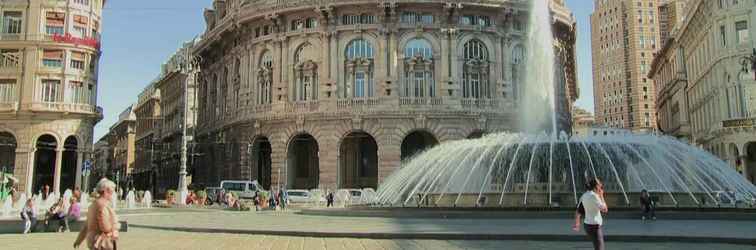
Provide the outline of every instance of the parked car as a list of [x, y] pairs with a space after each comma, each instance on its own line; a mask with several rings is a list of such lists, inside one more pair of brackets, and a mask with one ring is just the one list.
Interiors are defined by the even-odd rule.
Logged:
[[230, 180], [221, 181], [221, 188], [225, 190], [225, 192], [233, 192], [238, 194], [240, 199], [254, 199], [256, 192], [260, 191], [264, 191], [257, 181], [242, 181]]
[[293, 189], [291, 190], [286, 190], [286, 193], [288, 198], [288, 202], [291, 203], [307, 203], [312, 201], [312, 196], [308, 190], [297, 189]]

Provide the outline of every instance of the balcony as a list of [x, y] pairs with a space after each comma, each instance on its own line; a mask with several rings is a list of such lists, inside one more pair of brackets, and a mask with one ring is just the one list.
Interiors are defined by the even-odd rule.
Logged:
[[399, 100], [399, 105], [402, 106], [412, 106], [416, 107], [431, 106], [439, 106], [444, 105], [443, 99], [434, 97], [433, 98], [411, 97], [401, 97]]
[[33, 112], [61, 112], [66, 113], [89, 114], [102, 116], [103, 111], [101, 107], [96, 106], [87, 104], [63, 103], [51, 102], [36, 102], [32, 103], [26, 104], [22, 108]]
[[17, 41], [22, 39], [23, 38], [22, 33], [0, 33], [0, 40], [5, 41]]
[[0, 112], [14, 112], [18, 110], [18, 102], [0, 102]]

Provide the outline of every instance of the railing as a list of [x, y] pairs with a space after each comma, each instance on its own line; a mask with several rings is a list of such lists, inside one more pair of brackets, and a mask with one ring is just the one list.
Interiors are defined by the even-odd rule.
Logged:
[[380, 105], [383, 102], [378, 98], [363, 98], [361, 99], [340, 99], [336, 101], [336, 106], [338, 111], [355, 111], [368, 110], [375, 107]]
[[77, 113], [98, 114], [102, 114], [103, 111], [101, 107], [97, 107], [93, 105], [85, 104], [64, 103], [54, 102], [35, 102], [24, 105], [24, 109], [27, 109], [33, 111], [41, 111], [64, 112]]
[[0, 33], [0, 40], [7, 41], [16, 41], [21, 40], [22, 37], [22, 33]]
[[319, 108], [319, 101], [315, 100], [316, 101], [308, 101], [290, 102], [286, 103], [285, 108], [285, 112], [290, 113], [313, 112], [317, 112]]
[[461, 104], [464, 109], [481, 109], [496, 108], [500, 106], [500, 101], [495, 99], [461, 99]]
[[18, 102], [0, 102], [0, 110], [1, 112], [16, 111], [18, 110]]
[[400, 97], [399, 102], [400, 106], [437, 106], [444, 105], [443, 99], [441, 98], [426, 98], [406, 97]]

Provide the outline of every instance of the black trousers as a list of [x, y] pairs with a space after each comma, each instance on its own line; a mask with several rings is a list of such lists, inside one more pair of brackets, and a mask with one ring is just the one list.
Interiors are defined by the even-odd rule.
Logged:
[[598, 225], [584, 224], [584, 227], [589, 240], [591, 240], [595, 250], [603, 250], [605, 249], [602, 229], [600, 224]]

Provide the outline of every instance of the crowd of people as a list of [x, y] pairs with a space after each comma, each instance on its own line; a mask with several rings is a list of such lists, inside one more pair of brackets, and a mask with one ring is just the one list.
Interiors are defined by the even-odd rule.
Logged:
[[[23, 233], [39, 232], [41, 227], [43, 228], [42, 232], [48, 232], [55, 222], [57, 222], [56, 232], [70, 232], [70, 223], [78, 220], [81, 215], [81, 207], [80, 203], [81, 195], [80, 191], [77, 187], [70, 198], [61, 197], [54, 203], [40, 217], [38, 210], [38, 203], [36, 205], [33, 197], [26, 200], [24, 206], [20, 212], [20, 216], [24, 223], [24, 228]], [[49, 197], [49, 186], [44, 186], [41, 193], [43, 200]]]

